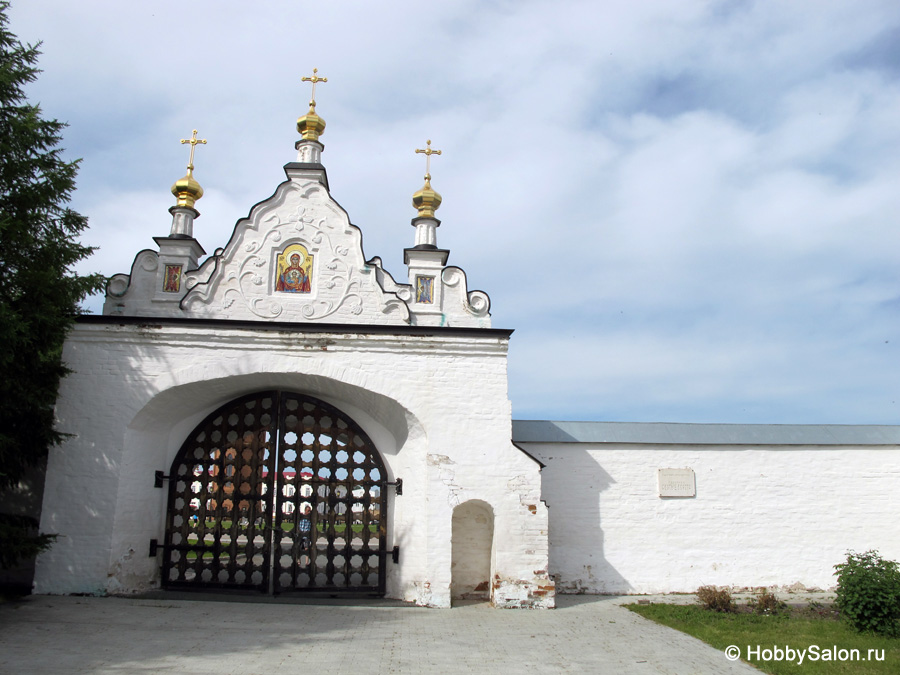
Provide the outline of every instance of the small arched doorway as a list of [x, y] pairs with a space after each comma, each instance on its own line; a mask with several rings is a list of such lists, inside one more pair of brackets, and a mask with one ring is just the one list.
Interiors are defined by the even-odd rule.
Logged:
[[223, 405], [197, 426], [186, 439], [171, 465], [161, 583], [166, 589], [187, 587], [255, 589], [265, 592], [304, 591], [384, 593], [386, 548], [387, 476], [380, 454], [361, 427], [338, 409], [314, 397], [282, 391], [268, 391], [248, 395]]
[[492, 549], [494, 524], [493, 510], [489, 504], [480, 500], [469, 500], [455, 507], [452, 516], [451, 600], [475, 599], [480, 600], [489, 600], [491, 596]]

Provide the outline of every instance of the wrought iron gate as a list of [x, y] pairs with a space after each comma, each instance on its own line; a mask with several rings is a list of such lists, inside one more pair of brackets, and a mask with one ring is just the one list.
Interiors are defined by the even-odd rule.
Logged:
[[213, 412], [189, 435], [171, 466], [162, 571], [163, 587], [244, 588], [277, 593], [292, 590], [311, 591], [384, 593], [386, 552], [386, 473], [379, 453], [367, 435], [351, 418], [327, 403], [308, 396], [272, 390], [236, 399]]

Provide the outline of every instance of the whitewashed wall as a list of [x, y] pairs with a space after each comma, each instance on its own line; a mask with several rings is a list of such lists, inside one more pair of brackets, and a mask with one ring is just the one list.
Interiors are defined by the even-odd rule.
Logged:
[[[543, 497], [550, 510], [550, 567], [560, 593], [643, 593], [690, 592], [705, 584], [734, 587], [831, 588], [835, 584], [833, 565], [842, 561], [847, 550], [879, 549], [886, 558], [900, 560], [900, 445], [703, 445], [612, 443], [525, 443], [515, 436], [518, 444], [547, 465], [543, 470]], [[657, 488], [657, 468], [692, 468], [696, 476], [695, 498], [660, 498]]]
[[154, 470], [167, 470], [185, 437], [209, 412], [240, 395], [269, 388], [282, 388], [313, 395], [345, 411], [363, 427], [383, 455], [390, 479], [404, 478], [403, 496], [389, 495], [388, 547], [401, 546], [400, 564], [388, 562], [387, 595], [437, 607], [450, 606], [452, 513], [455, 506], [473, 498], [490, 504], [495, 517], [493, 598], [498, 606], [553, 606], [553, 594], [547, 571], [547, 510], [540, 501], [540, 465], [512, 445], [506, 369], [507, 331], [434, 329], [428, 334], [403, 327], [381, 332], [332, 332], [271, 325], [253, 326], [155, 320], [149, 323], [111, 317], [77, 324], [66, 344], [64, 359], [74, 372], [63, 381], [57, 412], [60, 430], [75, 436], [50, 454], [43, 505], [42, 530], [61, 534], [53, 548], [38, 559], [34, 589], [39, 593], [75, 593], [136, 592], [159, 587], [159, 560], [148, 556], [150, 538], [162, 541], [167, 490], [153, 488]]

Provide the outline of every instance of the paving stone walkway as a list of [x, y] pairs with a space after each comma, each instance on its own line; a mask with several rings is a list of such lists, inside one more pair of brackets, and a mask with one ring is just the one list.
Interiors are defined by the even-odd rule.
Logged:
[[449, 610], [426, 609], [388, 602], [344, 601], [340, 603], [221, 601], [161, 597], [137, 599], [54, 596], [32, 596], [21, 602], [0, 604], [0, 673], [14, 675], [49, 674], [87, 674], [270, 675], [318, 672], [330, 674], [433, 673], [551, 673], [680, 674], [759, 673], [747, 664], [729, 662], [722, 653], [688, 636], [646, 620], [619, 606], [636, 598], [600, 596], [563, 596], [555, 611], [495, 610], [484, 604], [471, 604]]

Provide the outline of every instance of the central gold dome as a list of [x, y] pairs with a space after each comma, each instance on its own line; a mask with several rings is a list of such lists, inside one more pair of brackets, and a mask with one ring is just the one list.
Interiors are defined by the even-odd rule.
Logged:
[[430, 183], [431, 174], [426, 174], [424, 187], [416, 192], [412, 198], [412, 204], [418, 211], [418, 217], [435, 218], [435, 212], [440, 206], [442, 199], [441, 195], [433, 189]]
[[297, 129], [301, 134], [303, 140], [309, 140], [318, 141], [321, 134], [323, 134], [326, 124], [324, 120], [315, 113], [315, 101], [311, 101], [308, 113], [297, 120]]
[[195, 202], [201, 198], [204, 193], [202, 188], [198, 182], [194, 179], [190, 170], [185, 176], [177, 180], [172, 186], [171, 191], [177, 200], [176, 205], [178, 207], [194, 208]]

